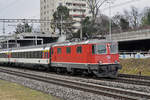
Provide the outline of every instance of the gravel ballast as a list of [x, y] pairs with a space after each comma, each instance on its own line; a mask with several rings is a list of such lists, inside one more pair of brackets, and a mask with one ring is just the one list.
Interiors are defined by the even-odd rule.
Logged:
[[113, 82], [113, 80], [111, 81], [106, 81], [100, 80], [90, 79], [82, 78], [71, 76], [60, 75], [48, 73], [33, 71], [29, 70], [15, 69], [9, 68], [9, 70], [12, 69], [10, 70], [14, 70], [22, 72], [23, 71], [27, 73], [31, 73], [37, 75], [49, 77], [57, 77], [62, 79], [66, 79], [78, 81], [90, 83], [93, 83], [106, 86], [117, 88], [132, 90], [141, 92], [150, 93], [150, 87], [148, 86], [137, 85], [133, 84], [129, 84], [117, 82]]
[[47, 93], [52, 95], [63, 99], [64, 100], [117, 100], [115, 99], [103, 96], [90, 93], [86, 92], [85, 92], [78, 90], [73, 89], [60, 86], [56, 85], [43, 82], [33, 80], [21, 77], [16, 76], [3, 73], [0, 73], [0, 78], [4, 80], [20, 84], [29, 88], [40, 91]]

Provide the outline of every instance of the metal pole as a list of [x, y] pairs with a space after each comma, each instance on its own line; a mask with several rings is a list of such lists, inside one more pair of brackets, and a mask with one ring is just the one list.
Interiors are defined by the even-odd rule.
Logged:
[[41, 44], [43, 45], [43, 40], [42, 38]]
[[82, 27], [83, 29], [82, 24], [83, 20], [82, 17], [85, 15], [83, 13], [85, 12], [82, 12], [81, 7], [80, 5], [81, 18], [81, 25], [80, 34], [80, 38], [82, 41], [83, 35], [83, 31]]
[[26, 27], [25, 26], [26, 22], [24, 18], [24, 34], [26, 31]]
[[81, 26], [80, 33], [80, 37], [81, 41], [83, 36], [81, 35], [83, 34], [82, 29], [82, 19], [81, 22]]
[[7, 36], [7, 50], [9, 47], [9, 41]]
[[26, 31], [25, 22], [24, 25], [24, 34]]
[[5, 20], [3, 18], [3, 36], [5, 33]]
[[61, 17], [61, 31], [60, 35], [62, 36], [62, 14]]
[[37, 35], [35, 35], [36, 39], [36, 47], [37, 45]]
[[18, 48], [17, 41], [17, 34], [15, 34], [15, 40], [17, 49]]
[[109, 3], [109, 17], [110, 15], [109, 22], [109, 30], [110, 40], [112, 40], [112, 26], [111, 13], [111, 1], [107, 2]]

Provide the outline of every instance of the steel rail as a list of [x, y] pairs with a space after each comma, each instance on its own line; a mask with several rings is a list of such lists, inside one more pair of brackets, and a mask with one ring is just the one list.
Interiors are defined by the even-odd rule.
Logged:
[[137, 80], [129, 78], [119, 78], [121, 77], [111, 80], [113, 79], [96, 79], [98, 80], [107, 81], [114, 82], [123, 83], [137, 85], [146, 86], [150, 86], [150, 81], [140, 80], [135, 79]]
[[119, 74], [118, 77], [129, 78], [141, 79], [146, 80], [150, 80], [150, 76], [144, 76], [136, 75], [124, 74]]
[[53, 84], [58, 85], [59, 85], [71, 88], [77, 89], [88, 92], [92, 93], [106, 96], [120, 99], [125, 100], [136, 100], [141, 98], [150, 99], [150, 94], [146, 94], [142, 92], [131, 91], [123, 89], [114, 88], [110, 87], [88, 83], [76, 81], [63, 79], [51, 77], [46, 77], [32, 74], [21, 72], [9, 70], [4, 69], [0, 68], [0, 72], [1, 72], [17, 76], [22, 77], [23, 77], [39, 81]]
[[[150, 80], [148, 81], [147, 82], [148, 78], [150, 77], [146, 76], [147, 79], [145, 79], [145, 76], [139, 76], [142, 78], [138, 79], [140, 78], [136, 75], [121, 74], [119, 74], [118, 78], [114, 79], [101, 78], [97, 78], [84, 76], [74, 76], [72, 77], [81, 78], [79, 79], [83, 81], [81, 82], [85, 82], [88, 81], [89, 83], [97, 84], [100, 85], [98, 81], [98, 83], [96, 82], [94, 82], [90, 81], [90, 83], [89, 80], [93, 79], [93, 80], [97, 81], [101, 80], [99, 81], [105, 81], [114, 82], [123, 83], [135, 85], [150, 86]], [[42, 72], [42, 71], [35, 70], [38, 72]], [[70, 74], [69, 76], [67, 75], [63, 75], [66, 76], [70, 77]], [[43, 72], [45, 73], [46, 73], [48, 72]], [[65, 78], [68, 79], [70, 78]], [[9, 66], [8, 68], [10, 68]], [[52, 74], [54, 74], [53, 72]]]

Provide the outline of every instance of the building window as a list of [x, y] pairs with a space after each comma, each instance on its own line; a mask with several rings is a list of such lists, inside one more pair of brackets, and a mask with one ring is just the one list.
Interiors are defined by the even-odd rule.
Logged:
[[59, 3], [59, 6], [62, 6], [62, 3]]

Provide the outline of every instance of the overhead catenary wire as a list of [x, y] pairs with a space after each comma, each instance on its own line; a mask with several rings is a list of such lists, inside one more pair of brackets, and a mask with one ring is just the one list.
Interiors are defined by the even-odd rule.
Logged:
[[[141, 1], [139, 0], [131, 0], [118, 4], [110, 6], [112, 7], [110, 8], [114, 8], [126, 5], [131, 3]], [[107, 10], [109, 10], [109, 7], [108, 7], [101, 9], [102, 11]]]

